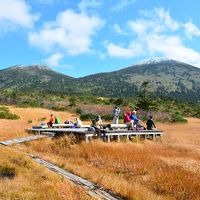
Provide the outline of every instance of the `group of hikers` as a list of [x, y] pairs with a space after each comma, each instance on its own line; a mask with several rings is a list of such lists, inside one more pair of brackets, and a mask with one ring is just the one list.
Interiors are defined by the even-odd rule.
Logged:
[[[137, 113], [134, 109], [133, 111], [128, 111], [128, 112], [123, 114], [124, 122], [127, 126], [129, 131], [130, 130], [136, 130], [140, 131], [145, 130], [151, 130], [156, 129], [156, 127], [152, 116], [150, 116], [146, 123], [146, 129], [142, 124], [141, 126], [141, 122], [138, 116], [137, 117]], [[92, 123], [91, 127], [102, 129], [103, 127], [103, 125], [102, 120], [100, 115], [99, 115], [92, 119]], [[114, 124], [118, 124], [119, 120], [119, 116], [121, 112], [120, 108], [117, 106], [115, 106], [113, 110], [113, 119], [112, 123]], [[78, 118], [76, 118], [76, 122], [74, 122], [70, 120], [67, 120], [63, 123], [67, 124], [71, 124], [71, 127], [74, 128], [78, 128], [82, 127], [82, 121]], [[53, 124], [60, 124], [61, 122], [61, 121], [57, 116], [53, 117], [53, 114], [51, 114], [49, 122], [47, 123], [48, 127], [52, 127]]]
[[[53, 124], [61, 124], [61, 122], [60, 118], [56, 116], [54, 117], [52, 113], [50, 116], [50, 119], [47, 123], [47, 125], [48, 127], [52, 127]], [[63, 123], [66, 124], [70, 124], [72, 128], [78, 128], [82, 127], [82, 121], [78, 118], [76, 118], [76, 122], [74, 124], [74, 122], [70, 120], [67, 120]]]
[[[128, 130], [151, 130], [156, 129], [156, 128], [155, 124], [153, 120], [153, 116], [150, 116], [146, 123], [146, 128], [142, 125], [141, 125], [139, 117], [138, 118], [137, 113], [134, 109], [133, 111], [128, 111], [128, 112], [123, 114], [124, 123], [127, 124]], [[118, 124], [119, 119], [119, 115], [121, 111], [119, 107], [117, 106], [115, 106], [113, 110], [113, 124]]]

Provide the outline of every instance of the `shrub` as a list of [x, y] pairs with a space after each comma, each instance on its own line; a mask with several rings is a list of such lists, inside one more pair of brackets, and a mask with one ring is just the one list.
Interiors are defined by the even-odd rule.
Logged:
[[75, 98], [77, 97], [71, 97], [69, 100], [69, 106], [73, 107], [76, 106], [77, 99]]
[[28, 123], [32, 123], [32, 120], [28, 120]]
[[186, 123], [188, 121], [179, 114], [181, 113], [176, 113], [178, 112], [174, 113], [171, 115], [171, 121], [174, 122]]
[[79, 107], [76, 109], [76, 113], [81, 115], [82, 113], [83, 115], [83, 110]]
[[88, 113], [86, 114], [82, 114], [80, 117], [81, 120], [89, 120], [93, 119], [96, 115]]
[[63, 106], [55, 106], [55, 105], [50, 108], [51, 109], [57, 111], [65, 111], [67, 109]]
[[124, 99], [123, 98], [119, 98], [115, 100], [114, 103], [115, 105], [119, 106], [123, 104], [124, 103]]
[[17, 115], [15, 114], [13, 114], [8, 112], [0, 111], [0, 118], [3, 119], [9, 119], [13, 120], [21, 118]]
[[101, 115], [101, 118], [105, 120], [112, 120], [113, 118], [114, 117], [110, 114], [103, 114], [105, 115]]
[[4, 178], [8, 178], [11, 179], [15, 177], [16, 176], [16, 172], [15, 168], [11, 167], [6, 164], [7, 165], [1, 166], [0, 167], [0, 177]]
[[4, 107], [0, 107], [0, 112], [9, 112], [9, 109], [8, 108], [3, 106]]
[[24, 108], [29, 107], [38, 107], [42, 106], [42, 103], [38, 100], [32, 99], [28, 99], [24, 98], [26, 99], [21, 99], [19, 103], [18, 104], [19, 106]]
[[192, 116], [199, 118], [200, 118], [200, 111], [196, 113]]
[[41, 121], [45, 121], [46, 119], [46, 117], [41, 117], [43, 118], [39, 118], [38, 121], [40, 122]]
[[0, 107], [0, 119], [11, 119], [12, 120], [21, 118], [18, 116], [18, 115], [10, 113], [8, 108], [6, 107]]

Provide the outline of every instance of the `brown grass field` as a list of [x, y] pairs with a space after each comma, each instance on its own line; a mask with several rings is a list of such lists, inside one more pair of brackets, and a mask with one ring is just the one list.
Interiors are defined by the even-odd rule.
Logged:
[[86, 195], [84, 190], [76, 186], [72, 185], [72, 184], [51, 172], [41, 167], [34, 163], [31, 159], [27, 157], [23, 154], [4, 147], [0, 147], [0, 199], [4, 200], [9, 200], [28, 199], [33, 200], [37, 199], [62, 200], [70, 199], [68, 200], [92, 199], [87, 195]]
[[[23, 136], [27, 136], [27, 134], [25, 131], [26, 128], [30, 128], [33, 125], [38, 125], [41, 123], [45, 123], [49, 120], [50, 116], [50, 114], [54, 114], [56, 116], [60, 117], [61, 121], [64, 121], [69, 118], [73, 120], [75, 120], [76, 116], [75, 114], [71, 114], [66, 112], [60, 112], [52, 111], [47, 109], [39, 108], [20, 108], [9, 106], [9, 109], [11, 113], [16, 114], [20, 116], [20, 120], [14, 120], [0, 119], [0, 140], [5, 140], [10, 138], [14, 138]], [[46, 118], [46, 119], [41, 121], [42, 118]]]
[[[200, 119], [188, 118], [188, 124], [157, 124], [158, 129], [164, 130], [165, 134], [163, 140], [152, 141], [126, 142], [113, 142], [109, 144], [101, 141], [94, 141], [88, 144], [84, 142], [79, 143], [72, 137], [64, 137], [57, 139], [45, 139], [15, 146], [17, 148], [24, 151], [33, 153], [64, 168], [90, 180], [102, 186], [127, 199], [141, 200], [174, 199], [183, 199], [200, 200]], [[21, 187], [25, 185], [29, 185], [28, 192], [40, 194], [40, 199], [46, 199], [41, 194], [52, 195], [50, 191], [46, 191], [45, 185], [51, 184], [55, 185], [51, 191], [55, 191], [54, 195], [60, 196], [60, 187], [55, 186], [61, 184], [63, 189], [67, 187], [73, 199], [77, 199], [72, 196], [80, 193], [75, 191], [77, 188], [69, 186], [69, 183], [60, 182], [59, 178], [49, 175], [49, 178], [43, 182], [43, 186], [37, 187], [37, 180], [41, 181], [41, 177], [48, 172], [42, 168], [32, 176], [31, 172], [39, 168], [36, 164], [32, 164], [34, 169], [29, 171], [22, 163], [20, 169], [17, 164], [17, 177], [11, 180], [1, 180], [0, 194], [4, 194], [13, 185], [20, 183]], [[0, 140], [17, 137], [25, 135], [24, 128], [41, 123], [38, 119], [45, 117], [47, 122], [50, 113], [58, 115], [62, 121], [69, 118], [74, 119], [76, 116], [72, 114], [63, 112], [56, 112], [45, 109], [34, 108], [18, 108], [10, 107], [10, 111], [21, 116], [20, 120], [0, 120]], [[1, 156], [5, 162], [10, 162], [14, 168], [16, 164], [10, 161], [10, 157], [20, 156], [10, 152], [7, 153], [3, 152]], [[20, 194], [27, 195], [26, 190]], [[18, 185], [14, 191], [20, 190]], [[32, 119], [32, 123], [27, 122]], [[1, 152], [6, 150], [1, 148]], [[35, 188], [33, 182], [36, 181]], [[88, 197], [84, 195], [83, 199]], [[28, 175], [23, 171], [27, 171]]]

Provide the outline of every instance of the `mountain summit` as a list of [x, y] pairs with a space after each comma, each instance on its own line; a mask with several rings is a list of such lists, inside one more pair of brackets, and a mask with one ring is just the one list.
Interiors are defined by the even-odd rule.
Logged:
[[53, 70], [51, 68], [46, 65], [41, 64], [29, 65], [25, 66], [18, 64], [20, 65], [16, 65], [8, 68], [8, 69], [13, 70]]
[[75, 78], [62, 74], [56, 72], [46, 66], [35, 65], [24, 67], [20, 66], [20, 65], [5, 69], [0, 71], [0, 89], [4, 89], [16, 87], [23, 91], [40, 91], [65, 94], [70, 95], [90, 95], [114, 97], [135, 96], [137, 95], [143, 82], [147, 81], [149, 82], [149, 86], [148, 90], [154, 94], [154, 95], [166, 97], [171, 97], [182, 100], [195, 101], [200, 101], [200, 69], [188, 64], [173, 60], [161, 59], [154, 59], [130, 66], [126, 68], [117, 71], [104, 73], [100, 73], [80, 78]]
[[0, 88], [2, 89], [15, 88], [17, 87], [20, 91], [29, 91], [27, 92], [36, 91], [43, 91], [57, 93], [65, 93], [65, 90], [70, 90], [74, 78], [54, 71], [49, 67], [45, 65], [29, 65], [27, 66], [17, 65], [3, 70], [0, 70]]

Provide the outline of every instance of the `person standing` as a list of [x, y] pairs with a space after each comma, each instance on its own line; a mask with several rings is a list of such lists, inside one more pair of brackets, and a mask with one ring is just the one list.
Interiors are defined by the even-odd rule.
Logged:
[[118, 124], [119, 116], [120, 111], [121, 112], [120, 108], [117, 106], [115, 106], [113, 110], [113, 124]]
[[153, 120], [153, 118], [154, 117], [150, 116], [146, 123], [147, 127], [147, 130], [152, 130], [156, 128], [155, 124]]

